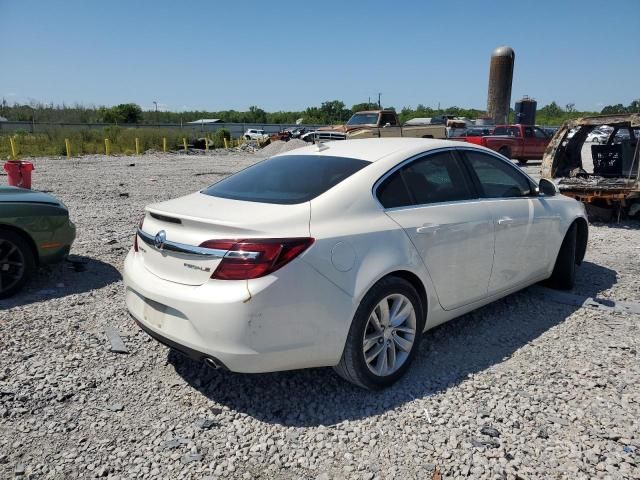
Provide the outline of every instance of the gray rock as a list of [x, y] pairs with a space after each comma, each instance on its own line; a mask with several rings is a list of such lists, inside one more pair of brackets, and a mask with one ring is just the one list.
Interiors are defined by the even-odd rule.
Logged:
[[197, 427], [203, 430], [207, 430], [213, 427], [218, 425], [218, 424], [215, 420], [211, 419], [199, 418], [201, 419], [198, 419], [194, 422]]
[[490, 437], [498, 437], [500, 436], [500, 432], [496, 429], [492, 427], [488, 426], [483, 426], [480, 430], [480, 434], [486, 435]]
[[193, 454], [192, 452], [192, 454], [188, 454], [184, 455], [180, 458], [181, 463], [184, 464], [188, 464], [201, 461], [203, 459], [203, 455], [198, 453]]

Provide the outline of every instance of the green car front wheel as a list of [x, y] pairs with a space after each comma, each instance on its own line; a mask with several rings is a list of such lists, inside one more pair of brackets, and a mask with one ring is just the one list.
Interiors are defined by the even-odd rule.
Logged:
[[7, 298], [20, 289], [28, 280], [35, 269], [35, 258], [31, 247], [23, 236], [12, 231], [0, 229], [0, 298]]

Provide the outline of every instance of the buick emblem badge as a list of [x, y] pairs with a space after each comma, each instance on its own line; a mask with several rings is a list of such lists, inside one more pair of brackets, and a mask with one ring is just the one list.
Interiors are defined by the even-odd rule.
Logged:
[[154, 246], [159, 249], [162, 249], [166, 240], [166, 233], [163, 229], [156, 234], [156, 235], [154, 239]]

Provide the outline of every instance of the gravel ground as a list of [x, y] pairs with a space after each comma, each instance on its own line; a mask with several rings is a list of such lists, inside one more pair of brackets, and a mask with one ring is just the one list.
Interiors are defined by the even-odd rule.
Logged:
[[[375, 393], [360, 390], [339, 379], [330, 368], [246, 376], [209, 370], [172, 353], [138, 330], [126, 313], [121, 278], [123, 259], [132, 242], [134, 228], [145, 204], [191, 192], [262, 158], [264, 154], [238, 152], [206, 156], [149, 154], [137, 157], [36, 158], [34, 188], [53, 192], [67, 204], [78, 227], [74, 264], [65, 263], [42, 272], [29, 288], [13, 299], [0, 302], [0, 477], [73, 479], [101, 477], [115, 479], [144, 478], [180, 479], [243, 478], [327, 479], [552, 478], [640, 478], [640, 378], [638, 314], [617, 312], [607, 301], [602, 308], [586, 308], [550, 300], [548, 291], [533, 287], [427, 332], [411, 372], [393, 388]], [[616, 301], [640, 301], [640, 224], [622, 223], [618, 225], [593, 225], [586, 261], [579, 270], [573, 300], [595, 296]], [[118, 329], [130, 353], [111, 353], [104, 331], [106, 326]], [[525, 168], [535, 173], [535, 163]]]

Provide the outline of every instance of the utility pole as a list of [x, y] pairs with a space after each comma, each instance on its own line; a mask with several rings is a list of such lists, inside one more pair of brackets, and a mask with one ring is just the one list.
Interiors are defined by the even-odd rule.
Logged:
[[381, 93], [378, 93], [378, 105], [379, 109], [382, 109], [381, 104]]
[[159, 123], [158, 120], [158, 103], [157, 101], [153, 101], [154, 105], [155, 105], [155, 109], [156, 125], [160, 124]]

